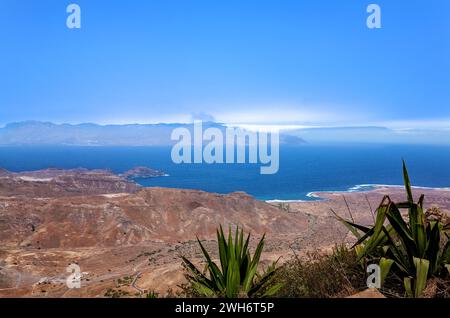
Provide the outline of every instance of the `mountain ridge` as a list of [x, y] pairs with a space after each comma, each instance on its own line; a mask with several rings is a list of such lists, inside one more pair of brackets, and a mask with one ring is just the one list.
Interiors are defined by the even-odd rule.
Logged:
[[[3, 128], [0, 128], [0, 146], [9, 146], [45, 145], [50, 146], [58, 145], [69, 146], [169, 146], [173, 145], [177, 142], [171, 139], [171, 134], [174, 128], [186, 128], [193, 131], [193, 124], [185, 123], [132, 124], [115, 124], [103, 125], [91, 123], [71, 124], [55, 124], [51, 122], [31, 121], [25, 121], [6, 124]], [[306, 143], [301, 137], [284, 134], [280, 134], [280, 144], [287, 144], [296, 145]], [[217, 128], [223, 132], [228, 128], [225, 124], [213, 122], [202, 122], [203, 129], [212, 128]]]
[[[0, 129], [0, 146], [133, 146], [172, 146], [177, 142], [171, 139], [171, 133], [176, 128], [186, 128], [193, 133], [193, 123], [119, 124], [103, 124], [89, 123], [71, 124], [67, 123], [57, 124], [47, 121], [31, 121], [9, 123]], [[450, 144], [450, 130], [434, 128], [424, 129], [394, 129], [382, 126], [362, 125], [363, 126], [315, 127], [292, 129], [286, 129], [280, 128], [279, 132], [281, 145], [299, 146], [304, 144], [363, 143], [412, 144]], [[223, 134], [230, 125], [218, 122], [209, 122], [202, 123], [203, 129], [212, 128], [218, 128]], [[245, 125], [241, 129], [246, 130]]]

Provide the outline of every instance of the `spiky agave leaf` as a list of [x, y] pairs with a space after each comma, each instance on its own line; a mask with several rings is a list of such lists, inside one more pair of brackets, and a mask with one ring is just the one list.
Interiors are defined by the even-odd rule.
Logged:
[[449, 267], [447, 266], [450, 266], [450, 240], [447, 236], [447, 242], [444, 248], [440, 257], [440, 264], [441, 264], [447, 267], [447, 270]]
[[[237, 226], [234, 236], [230, 227], [227, 239], [221, 226], [216, 232], [217, 236], [220, 262], [220, 269], [212, 260], [209, 254], [199, 239], [197, 239], [206, 262], [206, 270], [209, 274], [209, 278], [200, 271], [188, 260], [184, 257], [182, 258], [186, 268], [191, 274], [186, 276], [190, 282], [192, 287], [201, 295], [208, 297], [216, 296], [232, 298], [245, 295], [250, 296], [261, 296], [261, 293], [257, 293], [273, 274], [274, 270], [271, 269], [269, 273], [258, 280], [255, 278], [259, 275], [257, 271], [264, 244], [265, 236], [263, 236], [258, 245], [252, 258], [248, 249], [250, 238], [250, 233], [244, 242], [244, 231]], [[268, 293], [278, 290], [275, 286], [271, 286], [264, 294], [268, 295]], [[252, 290], [252, 293], [248, 292]], [[254, 295], [253, 291], [256, 291]]]
[[[271, 270], [273, 271], [268, 271], [259, 277], [257, 282], [248, 293], [250, 297], [256, 296], [264, 298], [266, 297], [270, 297], [274, 295], [280, 290], [283, 285], [281, 284], [272, 284], [272, 282], [274, 278], [277, 271], [278, 270]], [[266, 289], [268, 290], [263, 290], [262, 295], [260, 291], [266, 286], [270, 286]]]
[[385, 227], [383, 230], [387, 238], [387, 248], [385, 248], [385, 256], [389, 257], [394, 260], [397, 267], [403, 272], [407, 275], [413, 275], [414, 269], [409, 260], [407, 256], [400, 248], [397, 244], [395, 240], [391, 236], [391, 235]]
[[256, 249], [254, 254], [253, 259], [251, 259], [247, 272], [246, 276], [243, 282], [243, 288], [244, 292], [248, 292], [251, 288], [256, 274], [257, 272], [257, 268], [259, 264], [261, 254], [264, 247], [265, 234], [262, 238], [259, 242]]
[[206, 285], [194, 280], [192, 283], [192, 288], [200, 295], [210, 298], [217, 297], [218, 295], [216, 291], [214, 289], [210, 288]]
[[226, 280], [226, 294], [227, 298], [235, 298], [239, 294], [241, 286], [240, 281], [240, 271], [238, 262], [236, 258], [232, 254], [232, 258], [229, 260], [228, 264], [228, 268]]
[[225, 274], [228, 266], [227, 261], [228, 263], [228, 259], [227, 252], [228, 248], [226, 240], [224, 235], [222, 226], [220, 226], [220, 227], [217, 231], [217, 238], [219, 251], [220, 263], [221, 263], [222, 273]]
[[398, 209], [395, 204], [391, 204], [389, 209], [386, 213], [387, 219], [389, 220], [389, 224], [394, 228], [396, 234], [404, 249], [407, 253], [410, 264], [413, 262], [413, 256], [417, 254], [417, 248], [416, 243], [413, 238], [410, 230], [404, 221]]
[[403, 159], [403, 174], [404, 184], [407, 195], [408, 202], [409, 204], [413, 204], [414, 203], [413, 198], [412, 190], [409, 176], [406, 165], [405, 161]]
[[380, 270], [380, 274], [381, 286], [383, 286], [385, 280], [390, 271], [391, 268], [394, 263], [395, 262], [391, 259], [389, 259], [382, 257], [380, 260], [379, 264]]
[[413, 278], [411, 277], [405, 277], [404, 280], [404, 285], [407, 296], [412, 298], [414, 297], [413, 284]]
[[421, 204], [413, 204], [411, 208], [414, 212], [415, 218], [415, 228], [413, 228], [413, 236], [414, 236], [417, 248], [417, 255], [420, 257], [424, 257], [425, 255], [427, 244], [427, 238], [425, 220], [425, 215], [421, 206]]
[[428, 275], [429, 267], [429, 261], [425, 259], [414, 258], [414, 263], [416, 267], [416, 275], [414, 285], [414, 296], [419, 298], [422, 294], [424, 289], [426, 288]]
[[[411, 297], [419, 297], [425, 287], [428, 277], [441, 274], [443, 270], [448, 269], [450, 260], [450, 248], [449, 237], [450, 225], [437, 222], [427, 222], [423, 208], [424, 195], [422, 195], [416, 204], [414, 201], [411, 184], [405, 162], [403, 160], [403, 176], [407, 198], [407, 202], [395, 203], [386, 195], [377, 210], [377, 214], [374, 226], [370, 228], [364, 227], [347, 220], [337, 217], [352, 233], [359, 231], [364, 232], [362, 236], [357, 232], [357, 242], [354, 247], [357, 251], [358, 257], [361, 261], [365, 258], [379, 257], [380, 251], [385, 259], [391, 259], [396, 266], [404, 277], [405, 290]], [[408, 221], [404, 219], [399, 209], [408, 209]], [[445, 246], [441, 246], [442, 237], [447, 239]]]
[[414, 263], [416, 268], [416, 272], [415, 277], [408, 277], [404, 278], [404, 284], [406, 292], [409, 297], [414, 297], [416, 298], [421, 297], [426, 287], [429, 268], [429, 261], [425, 259], [414, 258]]
[[365, 244], [362, 253], [364, 255], [368, 255], [378, 247], [378, 242], [381, 236], [383, 236], [383, 231], [384, 225], [386, 218], [386, 214], [392, 202], [388, 196], [385, 196], [383, 199], [381, 204], [377, 210], [376, 222], [373, 228], [373, 232]]
[[420, 257], [424, 256], [426, 245], [425, 222], [425, 217], [423, 211], [423, 202], [424, 196], [422, 195], [419, 200], [417, 204], [414, 203], [411, 184], [406, 165], [405, 161], [403, 159], [403, 170], [405, 189], [406, 189], [409, 206], [408, 208], [411, 233], [417, 249], [417, 253]]
[[209, 271], [211, 280], [218, 286], [219, 290], [223, 290], [225, 287], [225, 281], [224, 277], [222, 273], [216, 264], [212, 260], [209, 254], [204, 247], [200, 240], [197, 237], [197, 240], [205, 258], [207, 262], [207, 268]]
[[442, 225], [438, 222], [430, 222], [427, 227], [426, 232], [427, 238], [428, 238], [424, 257], [430, 261], [430, 274], [434, 274], [439, 270], [440, 266], [440, 249], [441, 239]]
[[359, 230], [364, 231], [362, 232], [367, 233], [370, 229], [367, 228], [359, 225], [353, 222], [348, 221], [343, 218], [336, 213], [333, 209], [330, 209], [331, 211], [334, 215], [343, 225], [347, 227], [347, 228], [357, 239], [361, 239], [361, 236], [359, 232], [357, 231]]
[[214, 282], [209, 279], [190, 262], [186, 257], [182, 256], [181, 259], [182, 257], [183, 262], [192, 275], [188, 275], [188, 279], [193, 283], [194, 290], [195, 288], [199, 294], [203, 294], [203, 292], [198, 288], [197, 287], [199, 286], [194, 286], [195, 284], [199, 284], [205, 288], [205, 289], [212, 290], [216, 290], [219, 288], [218, 287]]

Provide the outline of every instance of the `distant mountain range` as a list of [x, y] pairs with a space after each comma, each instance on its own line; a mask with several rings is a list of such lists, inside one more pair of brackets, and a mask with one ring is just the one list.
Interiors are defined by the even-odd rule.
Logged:
[[[71, 124], [56, 124], [49, 122], [28, 121], [24, 122], [11, 123], [0, 129], [0, 145], [56, 145], [79, 146], [162, 146], [173, 145], [176, 141], [172, 141], [170, 137], [172, 132], [175, 128], [185, 127], [192, 132], [193, 128], [193, 124], [180, 124], [176, 123], [164, 124], [138, 124], [116, 125], [101, 125], [89, 123], [73, 125]], [[280, 143], [285, 144], [296, 145], [304, 143], [303, 139], [297, 136], [292, 136], [285, 134], [280, 136]], [[203, 130], [212, 127], [217, 128], [224, 132], [227, 127], [221, 123], [205, 122], [203, 125]]]
[[343, 143], [347, 142], [356, 143], [370, 143], [405, 144], [450, 144], [450, 130], [438, 129], [392, 129], [384, 127], [369, 126], [365, 127], [330, 127], [312, 128], [292, 130], [285, 132], [290, 135], [300, 137], [310, 144], [322, 143]]
[[171, 143], [170, 136], [172, 130], [181, 125], [169, 124], [143, 125], [136, 124], [130, 125], [101, 125], [88, 123], [75, 125], [67, 124], [56, 124], [48, 122], [29, 121], [9, 124], [0, 130], [0, 145], [62, 145], [85, 146], [134, 146], [157, 145], [167, 145]]
[[[89, 123], [81, 124], [55, 124], [50, 122], [26, 121], [27, 122], [10, 123], [0, 129], [0, 145], [4, 146], [27, 145], [56, 145], [79, 146], [163, 146], [172, 145], [176, 142], [169, 139], [174, 128], [184, 127], [192, 131], [194, 125], [173, 123], [149, 124], [103, 125]], [[280, 143], [290, 145], [325, 143], [360, 142], [365, 143], [387, 143], [450, 144], [450, 130], [395, 130], [383, 127], [325, 127], [323, 128], [312, 128], [280, 131]], [[203, 124], [203, 129], [211, 127], [217, 128], [224, 132], [227, 126], [221, 123], [207, 122]]]

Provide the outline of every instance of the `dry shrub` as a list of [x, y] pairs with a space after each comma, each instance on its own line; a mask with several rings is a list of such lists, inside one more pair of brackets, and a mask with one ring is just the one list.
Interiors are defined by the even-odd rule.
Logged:
[[365, 270], [357, 260], [355, 252], [343, 246], [336, 246], [331, 254], [325, 254], [317, 252], [309, 253], [304, 259], [295, 258], [287, 262], [279, 271], [276, 281], [284, 285], [277, 295], [278, 297], [299, 298], [322, 298], [345, 297], [352, 295], [367, 288]]

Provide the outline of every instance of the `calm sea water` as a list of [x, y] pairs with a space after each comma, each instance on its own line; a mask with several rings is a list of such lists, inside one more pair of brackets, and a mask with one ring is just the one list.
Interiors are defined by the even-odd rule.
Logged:
[[229, 193], [235, 191], [244, 191], [259, 199], [268, 200], [309, 200], [308, 193], [315, 191], [350, 191], [357, 185], [378, 184], [398, 185], [402, 183], [401, 164], [402, 157], [407, 161], [413, 185], [429, 187], [450, 187], [450, 147], [436, 146], [352, 145], [335, 145], [333, 146], [316, 146], [282, 147], [280, 151], [280, 171], [274, 175], [260, 175], [258, 165], [218, 165], [197, 164], [185, 165], [173, 164], [170, 157], [170, 147], [6, 147], [0, 147], [0, 167], [16, 172], [48, 168], [48, 167], [69, 168], [83, 167], [91, 169], [95, 168], [108, 169], [119, 173], [137, 166], [146, 166], [166, 172], [170, 176], [150, 179], [137, 179], [136, 181], [144, 186], [153, 186], [196, 189], [220, 193]]

